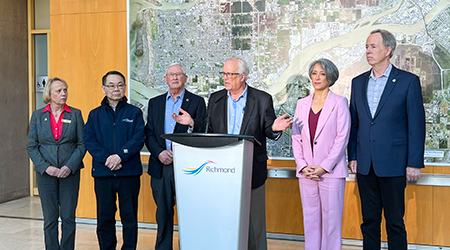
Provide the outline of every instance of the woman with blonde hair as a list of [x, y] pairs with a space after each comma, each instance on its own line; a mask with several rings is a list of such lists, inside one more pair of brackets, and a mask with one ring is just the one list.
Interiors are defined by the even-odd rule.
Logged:
[[[83, 131], [84, 123], [81, 111], [66, 104], [68, 93], [68, 85], [63, 79], [56, 77], [49, 80], [44, 89], [43, 100], [48, 105], [44, 108], [34, 111], [30, 123], [27, 141], [27, 149], [29, 156], [35, 165], [36, 178], [44, 219], [44, 230], [45, 246], [47, 250], [73, 250], [75, 246], [75, 214], [78, 198], [80, 178], [80, 169], [84, 167], [82, 160], [86, 151], [83, 141]], [[62, 233], [60, 242], [58, 238], [58, 220], [60, 216], [62, 223], [61, 229]]]

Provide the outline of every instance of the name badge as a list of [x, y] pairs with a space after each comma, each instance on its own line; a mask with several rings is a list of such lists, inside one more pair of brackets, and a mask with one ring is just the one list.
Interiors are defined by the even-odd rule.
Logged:
[[71, 121], [71, 120], [64, 119], [60, 120], [64, 123], [69, 123], [70, 125]]

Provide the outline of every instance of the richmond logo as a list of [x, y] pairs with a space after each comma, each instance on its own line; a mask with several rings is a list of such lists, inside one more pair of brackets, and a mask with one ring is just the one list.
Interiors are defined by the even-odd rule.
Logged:
[[185, 167], [183, 170], [186, 175], [190, 175], [194, 176], [197, 175], [203, 171], [203, 172], [210, 173], [215, 173], [224, 174], [231, 173], [235, 173], [235, 168], [224, 168], [215, 166], [217, 163], [209, 160], [204, 163], [198, 167], [196, 168]]

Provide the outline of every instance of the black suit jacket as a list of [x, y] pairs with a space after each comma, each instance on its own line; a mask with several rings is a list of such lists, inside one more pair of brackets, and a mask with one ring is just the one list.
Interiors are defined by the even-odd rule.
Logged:
[[[163, 163], [159, 161], [158, 156], [162, 151], [166, 149], [165, 139], [160, 136], [166, 133], [164, 132], [165, 118], [165, 106], [167, 93], [165, 93], [149, 100], [147, 122], [145, 130], [146, 136], [146, 141], [145, 143], [151, 154], [149, 161], [148, 174], [156, 178], [161, 178]], [[186, 90], [184, 96], [181, 108], [188, 112], [194, 120], [195, 124], [201, 123], [205, 118], [206, 111], [205, 102], [203, 98], [192, 93]], [[174, 133], [186, 133], [188, 129], [188, 125], [182, 125], [177, 123], [174, 129]], [[193, 128], [196, 133], [199, 126], [198, 126]]]
[[[267, 177], [267, 165], [266, 138], [277, 139], [281, 133], [274, 133], [272, 129], [273, 122], [276, 118], [273, 106], [273, 101], [271, 96], [265, 92], [253, 88], [248, 85], [247, 99], [241, 128], [240, 135], [248, 135], [252, 136], [262, 144], [254, 143], [253, 165], [252, 182], [252, 190], [264, 184]], [[227, 92], [225, 89], [211, 94], [208, 104], [208, 132], [214, 133], [228, 134], [227, 115]]]

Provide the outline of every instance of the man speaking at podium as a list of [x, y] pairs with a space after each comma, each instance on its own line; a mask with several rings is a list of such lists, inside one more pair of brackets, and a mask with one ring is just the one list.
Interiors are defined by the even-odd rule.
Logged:
[[195, 120], [203, 121], [205, 116], [206, 110], [204, 99], [185, 90], [185, 85], [187, 77], [182, 67], [179, 63], [174, 63], [169, 66], [164, 78], [170, 90], [166, 93], [158, 96], [149, 100], [147, 122], [145, 131], [146, 133], [146, 139], [145, 143], [151, 154], [149, 161], [149, 165], [148, 172], [151, 176], [151, 186], [154, 200], [157, 206], [156, 215], [157, 227], [157, 237], [155, 246], [155, 250], [162, 250], [173, 249], [173, 232], [175, 196], [174, 174], [172, 148], [171, 142], [162, 138], [161, 134], [180, 133], [186, 133], [189, 129], [192, 133], [194, 119], [191, 126], [183, 125], [176, 122], [172, 116], [182, 108], [190, 113]]
[[[249, 72], [249, 68], [247, 62], [240, 58], [230, 58], [225, 62], [222, 74], [224, 81], [225, 89], [216, 92], [211, 94], [208, 104], [207, 132], [226, 134], [231, 134], [248, 135], [252, 136], [262, 144], [254, 144], [251, 200], [250, 204], [249, 237], [249, 250], [267, 250], [265, 210], [265, 181], [267, 178], [267, 165], [266, 138], [277, 140], [281, 136], [281, 132], [289, 127], [293, 123], [291, 118], [285, 119], [287, 114], [276, 118], [273, 106], [272, 98], [269, 94], [251, 87], [246, 84], [246, 78]], [[189, 116], [189, 112], [182, 112], [182, 115], [174, 115], [176, 121], [183, 124], [194, 124], [192, 120]], [[195, 123], [195, 128], [197, 125], [205, 127], [204, 123], [201, 124]]]

